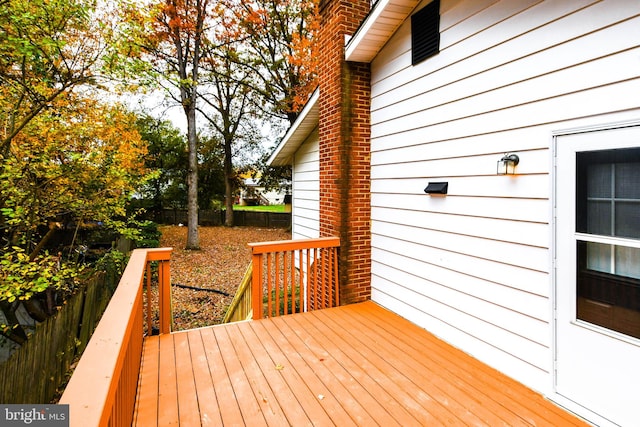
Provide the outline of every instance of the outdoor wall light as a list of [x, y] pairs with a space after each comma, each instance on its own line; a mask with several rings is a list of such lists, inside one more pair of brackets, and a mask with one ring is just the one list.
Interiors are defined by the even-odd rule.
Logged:
[[505, 154], [497, 163], [497, 175], [515, 175], [515, 167], [519, 164], [519, 159], [518, 155], [514, 154]]
[[429, 182], [427, 187], [424, 190], [425, 193], [430, 194], [447, 194], [448, 188], [448, 182]]

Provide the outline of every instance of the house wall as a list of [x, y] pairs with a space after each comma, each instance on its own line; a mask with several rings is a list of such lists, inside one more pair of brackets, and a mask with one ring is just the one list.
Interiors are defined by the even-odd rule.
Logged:
[[293, 163], [293, 189], [292, 212], [292, 239], [319, 238], [319, 159], [318, 132], [317, 127], [307, 138], [296, 152]]
[[[416, 66], [411, 66], [410, 19], [405, 22], [372, 63], [371, 128], [371, 215], [372, 299], [424, 327], [467, 352], [533, 388], [545, 392], [552, 391], [553, 344], [553, 216], [552, 133], [557, 130], [633, 119], [640, 115], [640, 17], [630, 1], [441, 0], [441, 52]], [[521, 157], [516, 176], [496, 176], [496, 163], [505, 152], [515, 152]], [[449, 195], [428, 196], [423, 191], [429, 181], [448, 181]]]

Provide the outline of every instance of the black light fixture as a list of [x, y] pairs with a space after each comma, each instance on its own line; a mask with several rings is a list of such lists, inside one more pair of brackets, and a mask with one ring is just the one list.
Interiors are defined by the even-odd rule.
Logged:
[[430, 194], [447, 194], [448, 188], [448, 182], [429, 182], [427, 187], [424, 190], [425, 193]]
[[497, 175], [515, 175], [515, 167], [519, 164], [519, 159], [518, 155], [514, 154], [505, 154], [497, 163]]

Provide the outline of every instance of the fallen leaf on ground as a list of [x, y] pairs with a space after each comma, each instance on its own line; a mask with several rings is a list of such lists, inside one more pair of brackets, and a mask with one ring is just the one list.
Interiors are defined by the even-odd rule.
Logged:
[[198, 251], [184, 249], [186, 245], [187, 227], [171, 226], [161, 226], [160, 230], [162, 234], [160, 243], [162, 247], [173, 247], [170, 266], [172, 283], [219, 291], [224, 293], [201, 291], [172, 286], [173, 331], [191, 329], [220, 323], [240, 284], [251, 258], [251, 253], [247, 243], [253, 242], [287, 240], [291, 239], [290, 231], [283, 229], [270, 229], [254, 227], [199, 227], [200, 247]]

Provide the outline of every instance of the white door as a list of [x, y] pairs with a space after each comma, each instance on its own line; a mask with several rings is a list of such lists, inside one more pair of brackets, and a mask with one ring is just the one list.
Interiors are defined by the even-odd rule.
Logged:
[[621, 128], [556, 136], [556, 207], [556, 393], [615, 424], [625, 426], [640, 426], [640, 126]]

